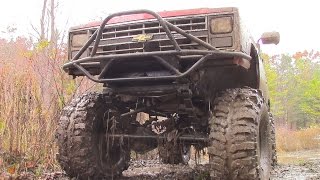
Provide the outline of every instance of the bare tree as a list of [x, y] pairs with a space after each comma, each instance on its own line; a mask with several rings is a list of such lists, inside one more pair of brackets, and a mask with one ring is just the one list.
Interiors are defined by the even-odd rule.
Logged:
[[56, 4], [55, 0], [51, 0], [50, 3], [50, 12], [49, 10], [50, 18], [50, 24], [51, 22], [50, 26], [51, 30], [50, 31], [51, 34], [50, 41], [53, 46], [53, 47], [57, 45], [57, 40], [58, 40], [56, 27], [55, 20], [56, 16], [55, 18], [55, 11], [57, 7]]
[[40, 23], [40, 40], [46, 39], [45, 38], [46, 31], [45, 26], [45, 22], [46, 12], [47, 4], [47, 0], [44, 0], [43, 3], [41, 16]]

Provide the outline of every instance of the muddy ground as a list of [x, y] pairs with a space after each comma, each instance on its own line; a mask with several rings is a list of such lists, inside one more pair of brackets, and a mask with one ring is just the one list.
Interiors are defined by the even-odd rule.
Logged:
[[[204, 180], [209, 179], [208, 165], [205, 164], [209, 161], [205, 158], [206, 159], [199, 161], [200, 165], [195, 166], [195, 160], [190, 160], [189, 165], [175, 165], [161, 164], [158, 159], [152, 160], [141, 160], [131, 161], [129, 169], [123, 172], [123, 177], [119, 180], [149, 180], [153, 179], [160, 180]], [[320, 179], [320, 149], [318, 150], [302, 151], [298, 152], [286, 153], [278, 153], [279, 164], [272, 173], [271, 180], [281, 180], [285, 179], [292, 180], [313, 180]], [[57, 172], [55, 173], [49, 173], [45, 175], [39, 179], [54, 180], [52, 179], [67, 180], [71, 180], [66, 177], [64, 173]], [[34, 179], [29, 175], [20, 178], [23, 179]]]
[[[200, 165], [196, 166], [192, 161], [190, 166], [176, 165], [166, 165], [160, 164], [156, 161], [135, 161], [128, 170], [123, 173], [124, 177], [123, 179], [137, 179], [141, 180], [152, 179], [167, 180], [171, 179], [182, 180], [194, 180], [209, 179], [209, 174], [207, 170], [208, 169], [206, 165]], [[311, 150], [309, 151], [304, 151], [288, 153], [279, 153], [278, 157], [279, 161], [279, 165], [273, 170], [271, 180], [281, 180], [285, 179], [292, 180], [320, 180], [320, 150]], [[205, 161], [200, 163], [206, 163]]]
[[272, 174], [272, 179], [277, 180], [283, 179], [298, 180], [320, 180], [320, 149], [316, 149], [318, 150], [301, 151], [288, 153], [278, 153], [278, 158], [279, 164], [274, 170]]

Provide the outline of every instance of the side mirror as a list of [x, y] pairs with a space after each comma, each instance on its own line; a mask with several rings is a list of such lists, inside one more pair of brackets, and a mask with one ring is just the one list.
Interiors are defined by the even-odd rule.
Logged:
[[266, 32], [262, 34], [260, 39], [258, 40], [261, 40], [262, 44], [273, 44], [277, 45], [280, 41], [280, 36], [279, 32], [275, 32], [275, 31], [273, 32]]

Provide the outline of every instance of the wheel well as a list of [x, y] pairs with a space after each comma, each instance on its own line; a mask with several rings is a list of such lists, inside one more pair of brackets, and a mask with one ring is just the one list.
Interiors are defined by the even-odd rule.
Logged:
[[259, 66], [258, 68], [259, 62], [259, 57], [258, 52], [255, 46], [252, 43], [250, 51], [250, 55], [252, 58], [252, 60], [251, 61], [255, 64], [253, 64], [255, 69], [254, 70], [255, 75], [256, 79], [256, 87], [258, 87], [259, 81], [258, 74], [259, 76]]
[[259, 75], [258, 77], [259, 71], [259, 67], [258, 69], [259, 62], [259, 58], [258, 53], [256, 48], [252, 43], [250, 51], [250, 56], [252, 57], [251, 62], [250, 68], [244, 73], [244, 84], [252, 88], [258, 89], [259, 85]]

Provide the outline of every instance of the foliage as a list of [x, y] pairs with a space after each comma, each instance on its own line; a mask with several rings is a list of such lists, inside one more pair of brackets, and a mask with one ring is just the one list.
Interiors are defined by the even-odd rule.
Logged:
[[320, 71], [319, 52], [310, 51], [310, 52], [304, 51], [303, 53], [299, 52], [292, 56], [284, 54], [278, 56], [270, 57], [266, 54], [262, 54], [266, 70], [268, 80], [268, 84], [271, 98], [271, 108], [278, 125], [289, 126], [292, 128], [303, 128], [308, 127], [314, 124], [320, 123]]
[[[56, 99], [58, 95], [54, 86], [54, 79], [56, 79], [56, 85], [60, 87], [62, 82], [70, 80], [65, 76], [57, 81], [59, 73], [56, 67], [61, 65], [62, 61], [50, 67], [51, 59], [44, 58], [43, 54], [35, 54], [32, 56], [25, 56], [26, 52], [30, 53], [36, 51], [29, 45], [33, 43], [24, 38], [17, 38], [10, 41], [1, 40], [0, 50], [2, 55], [0, 57], [0, 123], [0, 144], [1, 154], [4, 161], [2, 165], [6, 169], [8, 173], [12, 174], [23, 169], [32, 168], [37, 169], [36, 164], [41, 162], [51, 169], [56, 167], [54, 158], [56, 150], [54, 143], [54, 131], [56, 124], [56, 119], [59, 113], [60, 109], [57, 105]], [[46, 71], [52, 71], [49, 75]], [[44, 64], [48, 64], [45, 69]]]
[[[62, 44], [53, 48], [50, 42], [45, 40], [35, 43], [25, 38], [19, 37], [9, 41], [5, 39], [0, 39], [0, 140], [0, 166], [5, 172], [13, 175], [24, 170], [36, 172], [43, 170], [55, 170], [59, 167], [55, 159], [57, 151], [55, 143], [55, 130], [61, 109], [74, 96], [78, 93], [83, 93], [90, 84], [82, 79], [74, 80], [69, 77], [61, 68], [66, 59], [66, 45]], [[50, 55], [53, 51], [54, 53], [54, 58]]]
[[[53, 24], [51, 28], [51, 38], [48, 39], [50, 32], [42, 29], [38, 39], [34, 40], [24, 37], [5, 39], [0, 38], [0, 167], [2, 171], [0, 177], [1, 180], [3, 174], [7, 174], [12, 177], [23, 172], [32, 172], [37, 175], [43, 173], [43, 170], [54, 170], [59, 169], [55, 158], [57, 151], [55, 143], [55, 130], [61, 109], [72, 97], [87, 90], [92, 84], [82, 79], [71, 79], [61, 68], [67, 59], [66, 43], [58, 43], [58, 39], [63, 42]], [[52, 9], [48, 15], [44, 15], [43, 18], [49, 17], [54, 21], [54, 15]], [[8, 33], [14, 33], [15, 29], [8, 29]], [[55, 5], [55, 0], [51, 0], [51, 7]], [[40, 21], [44, 23], [44, 18]]]

